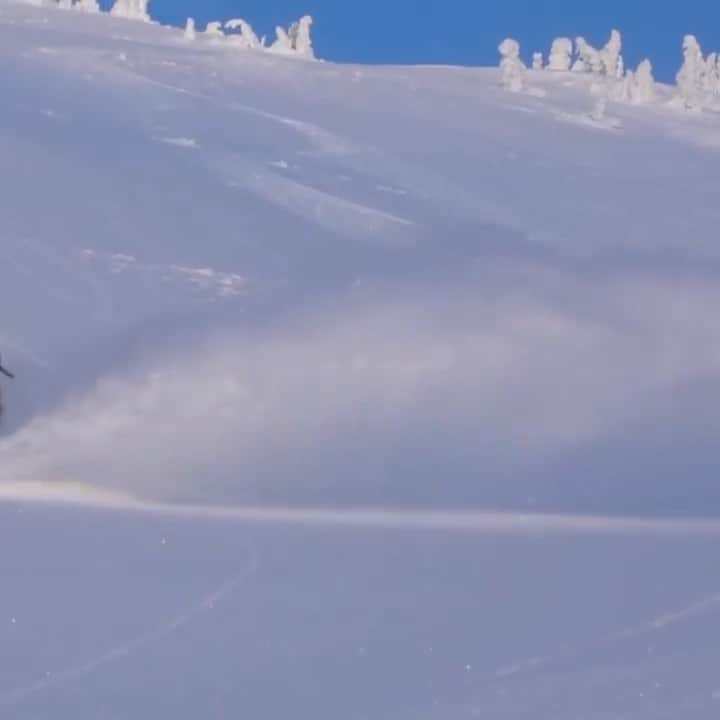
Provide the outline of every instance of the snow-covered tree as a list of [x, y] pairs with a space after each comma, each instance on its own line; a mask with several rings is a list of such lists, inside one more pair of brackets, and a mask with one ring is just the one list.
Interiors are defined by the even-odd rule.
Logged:
[[542, 70], [544, 67], [544, 60], [542, 52], [537, 52], [533, 54], [533, 58], [532, 69], [535, 70]]
[[293, 50], [291, 41], [287, 31], [283, 28], [277, 25], [276, 30], [276, 39], [270, 48], [272, 51], [284, 54], [291, 54]]
[[206, 25], [205, 34], [216, 37], [224, 37], [223, 26], [221, 22], [216, 21], [212, 21]]
[[32, 4], [41, 7], [47, 6], [54, 7], [65, 10], [70, 10], [74, 9], [86, 12], [91, 12], [95, 13], [101, 10], [98, 0], [25, 0]]
[[196, 24], [194, 18], [188, 18], [186, 24], [184, 34], [185, 39], [191, 41], [195, 40], [197, 33], [196, 28]]
[[270, 49], [283, 54], [298, 55], [309, 58], [314, 58], [314, 52], [311, 37], [311, 28], [313, 21], [312, 16], [305, 16], [298, 21], [292, 24], [287, 31], [281, 27], [276, 27], [276, 39]]
[[683, 42], [683, 52], [684, 58], [683, 63], [676, 77], [679, 101], [687, 110], [700, 110], [703, 106], [703, 84], [706, 67], [701, 48], [699, 43], [694, 35], [686, 35]]
[[601, 73], [611, 78], [622, 78], [624, 71], [624, 65], [621, 54], [622, 48], [622, 37], [618, 30], [612, 29], [610, 38], [608, 42], [600, 53]]
[[288, 32], [289, 37], [294, 51], [305, 57], [314, 58], [314, 53], [311, 36], [311, 29], [313, 22], [313, 17], [306, 15], [296, 22], [292, 24]]
[[622, 45], [622, 38], [620, 32], [616, 30], [612, 30], [610, 37], [603, 49], [599, 50], [590, 45], [584, 37], [577, 37], [575, 43], [576, 59], [572, 67], [572, 71], [591, 73], [617, 79], [622, 79], [624, 75], [624, 63], [621, 55]]
[[149, 8], [150, 0], [115, 0], [111, 10], [112, 15], [129, 19], [138, 20], [150, 22]]
[[501, 57], [500, 63], [501, 75], [501, 80], [503, 87], [512, 92], [520, 92], [523, 90], [526, 67], [520, 58], [520, 45], [516, 40], [509, 38], [503, 41], [498, 47]]
[[639, 64], [635, 72], [628, 70], [624, 82], [624, 95], [626, 100], [634, 104], [646, 104], [652, 102], [655, 97], [655, 81], [653, 76], [652, 65], [650, 59], [646, 59]]
[[704, 93], [708, 96], [715, 96], [720, 95], [720, 58], [718, 58], [718, 53], [710, 53], [705, 60], [705, 65], [702, 80], [702, 85]]
[[574, 72], [600, 73], [602, 68], [602, 63], [599, 51], [588, 43], [584, 37], [580, 36], [575, 39], [575, 49], [577, 57], [572, 67]]
[[717, 55], [715, 64], [712, 70], [714, 81], [713, 86], [714, 84], [713, 91], [715, 95], [720, 95], [720, 55]]
[[78, 0], [76, 6], [77, 8], [86, 12], [92, 12], [90, 13], [100, 12], [101, 9], [98, 0]]
[[261, 41], [253, 30], [249, 23], [242, 19], [235, 19], [225, 22], [225, 30], [235, 31], [240, 30], [236, 32], [231, 36], [243, 47], [248, 48], [257, 48], [261, 47]]
[[571, 68], [573, 44], [569, 38], [561, 37], [555, 39], [552, 44], [548, 64], [548, 69], [552, 71], [567, 71]]

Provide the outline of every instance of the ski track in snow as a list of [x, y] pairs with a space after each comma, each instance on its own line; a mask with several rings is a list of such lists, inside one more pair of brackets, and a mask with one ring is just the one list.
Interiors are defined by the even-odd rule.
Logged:
[[67, 667], [55, 672], [48, 672], [44, 677], [29, 685], [6, 692], [0, 696], [0, 708], [12, 708], [45, 691], [64, 687], [76, 680], [80, 680], [113, 663], [137, 654], [150, 645], [183, 629], [202, 615], [210, 612], [219, 604], [224, 601], [256, 573], [260, 565], [257, 551], [253, 545], [247, 545], [247, 566], [213, 590], [191, 607], [145, 633], [124, 641], [116, 645], [84, 663]]
[[[394, 229], [398, 226], [410, 227], [415, 224], [412, 220], [326, 192], [312, 186], [294, 181], [277, 174], [270, 174], [242, 163], [240, 168], [231, 168], [231, 186], [253, 190], [266, 199], [302, 217], [309, 217], [325, 227], [340, 233], [377, 235]], [[224, 109], [252, 115], [292, 129], [324, 155], [345, 157], [351, 155], [361, 156], [369, 151], [376, 155], [377, 150], [362, 147], [315, 124], [270, 112], [232, 100], [225, 100], [221, 103], [213, 96], [160, 81], [136, 71], [128, 71], [132, 77], [171, 92], [216, 105], [220, 104]], [[200, 145], [198, 139], [178, 138], [162, 138], [162, 142], [197, 149]]]
[[330, 154], [339, 154], [343, 155], [350, 152], [356, 152], [360, 149], [350, 145], [348, 141], [314, 124], [267, 111], [235, 101], [229, 100], [220, 101], [217, 97], [204, 93], [188, 89], [155, 79], [137, 71], [127, 70], [127, 74], [140, 81], [180, 95], [200, 100], [215, 105], [219, 105], [225, 109], [252, 115], [293, 129], [320, 149]]
[[299, 217], [310, 219], [318, 225], [338, 234], [368, 239], [383, 245], [405, 246], [409, 243], [393, 236], [394, 231], [414, 226], [413, 221], [369, 206], [351, 201], [308, 185], [284, 177], [276, 173], [269, 173], [251, 169], [240, 165], [230, 171], [233, 177], [230, 186], [250, 190], [269, 202], [293, 213]]
[[706, 613], [712, 612], [720, 608], [720, 592], [719, 592], [695, 602], [685, 608], [660, 615], [642, 625], [617, 632], [608, 637], [609, 641], [632, 639], [653, 633], [681, 623]]
[[655, 617], [641, 624], [610, 633], [599, 639], [582, 647], [574, 647], [566, 646], [551, 654], [530, 658], [496, 670], [493, 674], [496, 680], [502, 680], [529, 673], [540, 668], [562, 660], [572, 659], [591, 652], [596, 648], [603, 646], [611, 645], [653, 634], [703, 615], [720, 610], [720, 591], [714, 594], [699, 600], [679, 610], [671, 611]]
[[[368, 174], [382, 179], [386, 188], [388, 182], [403, 188], [403, 195], [413, 194], [425, 202], [437, 203], [440, 198], [451, 199], [452, 205], [463, 214], [477, 216], [479, 211], [483, 221], [503, 226], [515, 227], [517, 219], [511, 208], [492, 203], [456, 183], [448, 176], [435, 172], [426, 166], [415, 165], [389, 156], [387, 149], [354, 141], [311, 122], [271, 112], [230, 99], [218, 97], [155, 79], [141, 72], [127, 68], [112, 67], [108, 70], [119, 71], [137, 80], [181, 96], [200, 100], [223, 110], [254, 116], [292, 129], [302, 138], [311, 144], [317, 152], [326, 157], [342, 158], [346, 168], [362, 174]], [[406, 225], [416, 224], [411, 220], [392, 217], [393, 222]], [[381, 217], [387, 214], [380, 210], [364, 206], [365, 213], [374, 211]], [[600, 126], [600, 129], [614, 129]], [[591, 128], [593, 122], [588, 118]]]

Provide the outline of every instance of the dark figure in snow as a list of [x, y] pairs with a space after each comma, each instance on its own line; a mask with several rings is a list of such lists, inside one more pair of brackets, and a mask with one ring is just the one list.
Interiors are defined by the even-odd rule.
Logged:
[[[2, 362], [0, 357], [0, 372], [1, 374], [13, 380], [14, 376], [10, 371], [3, 367]], [[2, 415], [3, 408], [2, 405], [2, 397], [0, 393], [0, 415]]]
[[1, 358], [0, 361], [0, 373], [11, 379], [14, 379], [14, 375], [12, 373], [2, 366], [1, 362]]

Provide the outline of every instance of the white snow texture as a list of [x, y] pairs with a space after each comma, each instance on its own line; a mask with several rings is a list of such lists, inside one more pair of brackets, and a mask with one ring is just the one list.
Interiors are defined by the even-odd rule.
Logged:
[[568, 720], [715, 720], [720, 706], [720, 586], [718, 581], [720, 378], [719, 60], [688, 35], [676, 85], [655, 82], [651, 58], [627, 70], [618, 30], [596, 48], [582, 39], [558, 38], [531, 59], [511, 37], [499, 44], [500, 68], [365, 66], [307, 61], [324, 52], [308, 15], [266, 40], [240, 17], [167, 28], [152, 20], [153, 4], [138, 0], [106, 3], [0, 0], [1, 361], [16, 377], [0, 376], [0, 719], [17, 720], [257, 718]]

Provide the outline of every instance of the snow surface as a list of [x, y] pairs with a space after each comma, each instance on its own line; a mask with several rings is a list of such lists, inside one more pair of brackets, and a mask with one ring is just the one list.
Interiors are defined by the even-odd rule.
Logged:
[[4, 380], [0, 457], [0, 717], [27, 719], [200, 717], [609, 719], [716, 718], [720, 708], [719, 458], [720, 264], [720, 116], [686, 112], [672, 105], [673, 90], [659, 86], [652, 106], [636, 106], [599, 94], [591, 74], [526, 71], [520, 92], [505, 92], [498, 69], [336, 66], [216, 43], [201, 32], [189, 43], [181, 29], [0, 0], [1, 353], [17, 380]]

